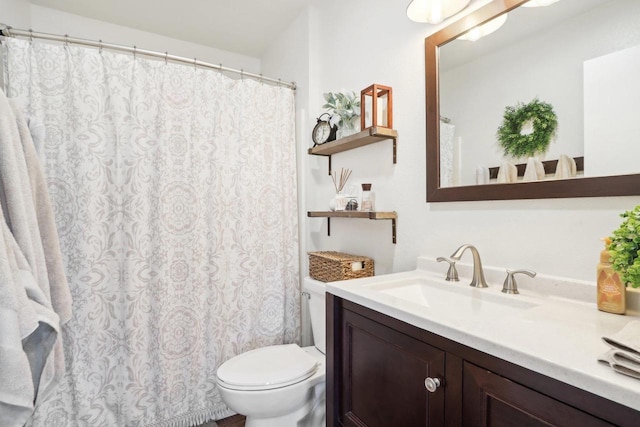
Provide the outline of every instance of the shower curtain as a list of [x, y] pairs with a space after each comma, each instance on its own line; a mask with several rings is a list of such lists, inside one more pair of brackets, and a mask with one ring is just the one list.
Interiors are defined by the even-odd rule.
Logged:
[[454, 144], [455, 126], [451, 124], [441, 121], [440, 122], [440, 187], [450, 187], [454, 185], [454, 159], [455, 155]]
[[5, 43], [9, 96], [23, 103], [33, 126], [44, 125], [45, 136], [38, 146], [46, 173], [73, 301], [73, 317], [63, 330], [67, 373], [56, 394], [37, 408], [32, 425], [52, 427], [85, 426], [185, 426], [230, 415], [216, 389], [216, 369], [223, 361], [250, 348], [299, 341], [299, 276], [293, 92], [289, 89], [265, 85], [252, 80], [235, 80], [215, 71], [88, 48], [9, 39]]

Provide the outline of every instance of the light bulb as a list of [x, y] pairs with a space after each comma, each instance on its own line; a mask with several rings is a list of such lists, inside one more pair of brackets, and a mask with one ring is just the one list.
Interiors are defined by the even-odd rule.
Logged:
[[413, 21], [422, 23], [437, 24], [441, 22], [445, 19], [457, 13], [468, 5], [471, 0], [412, 0], [407, 9], [407, 16]]
[[559, 1], [560, 0], [531, 0], [521, 6], [526, 7], [545, 7], [550, 5]]
[[484, 24], [477, 26], [473, 28], [458, 38], [460, 40], [475, 41], [492, 33], [499, 29], [506, 22], [507, 18], [507, 14], [506, 13], [489, 21]]
[[442, 0], [432, 0], [430, 6], [430, 10], [428, 16], [427, 21], [433, 23], [438, 23], [443, 20], [442, 13], [443, 12], [442, 7]]

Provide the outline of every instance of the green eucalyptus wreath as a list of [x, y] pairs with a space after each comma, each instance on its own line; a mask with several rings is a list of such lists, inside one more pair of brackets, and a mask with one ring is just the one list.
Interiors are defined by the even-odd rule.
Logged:
[[623, 283], [629, 284], [633, 287], [640, 287], [640, 204], [631, 211], [627, 211], [619, 215], [624, 218], [619, 228], [613, 232], [611, 239], [611, 243], [608, 247], [613, 265], [613, 269], [620, 273]]
[[[519, 157], [532, 156], [538, 153], [542, 153], [546, 151], [557, 129], [557, 117], [551, 105], [535, 98], [528, 104], [519, 103], [515, 106], [507, 106], [505, 110], [503, 124], [498, 128], [497, 137], [505, 155], [510, 155], [517, 158]], [[523, 125], [530, 120], [533, 122], [533, 133], [525, 135], [521, 134]]]

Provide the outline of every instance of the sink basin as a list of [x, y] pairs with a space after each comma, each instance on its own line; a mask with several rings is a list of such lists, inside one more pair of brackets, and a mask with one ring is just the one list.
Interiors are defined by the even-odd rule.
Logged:
[[412, 278], [398, 281], [378, 283], [367, 286], [368, 290], [376, 292], [410, 304], [420, 306], [431, 311], [451, 314], [452, 310], [467, 314], [485, 313], [497, 317], [509, 316], [537, 306], [537, 304], [525, 300], [519, 295], [509, 295], [498, 293], [499, 289], [494, 288], [482, 289], [473, 288], [460, 282], [441, 282], [424, 278]]

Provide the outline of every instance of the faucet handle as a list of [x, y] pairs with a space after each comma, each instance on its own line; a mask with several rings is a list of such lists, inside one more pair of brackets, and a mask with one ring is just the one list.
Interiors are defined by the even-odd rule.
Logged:
[[516, 274], [525, 274], [533, 278], [536, 276], [536, 272], [529, 270], [512, 270], [506, 269], [507, 275], [504, 282], [502, 292], [509, 294], [519, 294], [517, 287], [517, 283], [514, 276]]
[[455, 261], [442, 257], [438, 257], [436, 260], [439, 262], [445, 261], [449, 263], [449, 267], [447, 272], [446, 279], [448, 281], [459, 281], [459, 278], [457, 270], [455, 266]]

